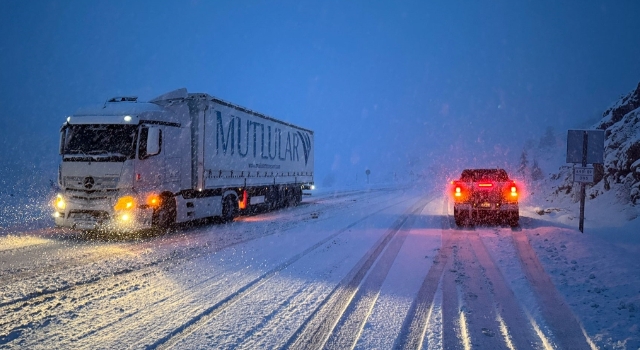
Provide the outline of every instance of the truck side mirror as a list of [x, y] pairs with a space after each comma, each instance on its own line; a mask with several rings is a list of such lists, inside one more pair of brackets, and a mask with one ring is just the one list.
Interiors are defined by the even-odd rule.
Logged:
[[149, 127], [148, 132], [146, 148], [146, 156], [151, 156], [159, 154], [161, 149], [160, 147], [161, 137], [161, 129], [156, 127]]

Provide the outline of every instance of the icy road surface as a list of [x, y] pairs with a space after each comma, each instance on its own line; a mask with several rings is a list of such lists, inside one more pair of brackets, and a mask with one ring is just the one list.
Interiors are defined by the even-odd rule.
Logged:
[[638, 337], [631, 334], [627, 313], [591, 314], [592, 307], [578, 305], [593, 292], [566, 286], [567, 275], [546, 272], [561, 265], [580, 275], [570, 281], [588, 279], [592, 269], [585, 272], [580, 263], [563, 261], [562, 249], [543, 244], [542, 237], [549, 233], [570, 238], [576, 231], [543, 225], [525, 217], [520, 228], [482, 226], [459, 229], [453, 224], [451, 205], [441, 192], [421, 193], [413, 189], [376, 189], [308, 196], [299, 207], [239, 218], [227, 225], [213, 224], [181, 229], [166, 235], [136, 239], [97, 238], [51, 229], [0, 237], [0, 348], [77, 348], [81, 349], [156, 348], [257, 348], [466, 349], [587, 349], [601, 347], [637, 347]]

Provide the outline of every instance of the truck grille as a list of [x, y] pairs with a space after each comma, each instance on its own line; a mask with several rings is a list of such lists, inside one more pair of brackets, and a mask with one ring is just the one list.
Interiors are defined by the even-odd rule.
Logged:
[[94, 203], [101, 201], [106, 201], [113, 197], [117, 190], [90, 191], [86, 191], [69, 189], [68, 188], [69, 198], [73, 200], [80, 200], [89, 202]]
[[115, 189], [119, 181], [119, 177], [103, 177], [81, 176], [64, 176], [63, 179], [63, 184], [66, 188], [82, 190], [90, 191], [110, 189]]

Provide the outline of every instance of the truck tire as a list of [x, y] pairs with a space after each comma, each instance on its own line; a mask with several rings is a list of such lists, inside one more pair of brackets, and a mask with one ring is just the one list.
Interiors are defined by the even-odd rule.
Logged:
[[152, 217], [152, 221], [153, 225], [157, 228], [163, 229], [167, 229], [174, 225], [176, 221], [176, 217], [177, 209], [175, 198], [171, 196], [166, 195], [161, 197], [161, 204], [159, 208], [155, 210]]
[[292, 195], [293, 197], [293, 206], [297, 206], [301, 203], [302, 199], [302, 190], [299, 188], [295, 190], [294, 191]]
[[232, 222], [237, 215], [238, 209], [238, 205], [236, 200], [232, 196], [228, 196], [224, 198], [222, 210], [221, 220], [223, 223], [227, 223]]
[[297, 194], [295, 189], [287, 189], [285, 193], [285, 207], [293, 207], [297, 206]]
[[468, 213], [454, 209], [454, 220], [456, 225], [460, 227], [466, 226], [466, 225], [468, 221]]

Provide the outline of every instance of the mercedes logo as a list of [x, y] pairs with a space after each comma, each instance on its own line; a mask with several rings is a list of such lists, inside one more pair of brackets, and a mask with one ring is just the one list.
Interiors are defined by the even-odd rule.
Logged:
[[87, 189], [91, 189], [94, 185], [94, 178], [92, 177], [86, 177], [83, 182], [84, 188]]

